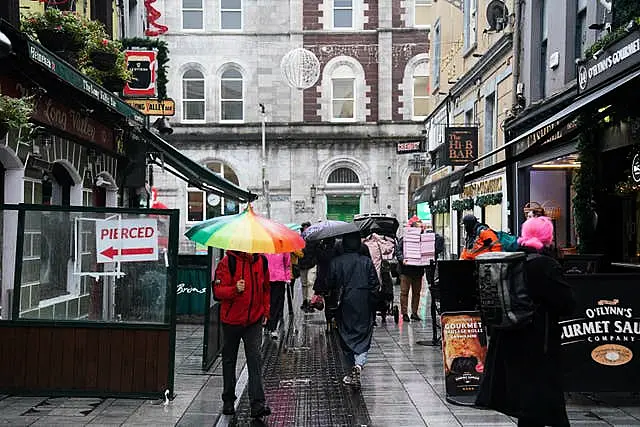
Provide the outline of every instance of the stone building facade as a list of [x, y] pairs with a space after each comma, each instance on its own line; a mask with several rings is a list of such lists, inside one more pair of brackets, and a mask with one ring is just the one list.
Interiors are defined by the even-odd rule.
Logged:
[[[381, 212], [407, 218], [415, 177], [409, 156], [396, 154], [397, 143], [422, 140], [423, 119], [428, 115], [430, 59], [429, 52], [430, 13], [433, 7], [431, 0], [294, 0], [283, 2], [260, 0], [160, 0], [156, 4], [169, 31], [163, 36], [170, 48], [169, 96], [176, 101], [176, 116], [170, 119], [174, 132], [168, 140], [191, 158], [260, 195], [254, 207], [261, 212], [268, 211], [262, 194], [261, 139], [262, 103], [266, 125], [267, 176], [272, 218], [284, 223], [330, 218], [347, 219], [356, 213]], [[217, 215], [237, 212], [241, 207], [217, 197], [192, 191], [184, 184], [155, 167], [154, 180], [160, 202], [181, 209], [185, 229], [194, 222]], [[320, 61], [320, 76], [315, 86], [305, 90], [291, 89], [280, 73], [283, 55], [300, 46], [312, 51]], [[186, 252], [194, 250], [185, 240], [180, 250]]]

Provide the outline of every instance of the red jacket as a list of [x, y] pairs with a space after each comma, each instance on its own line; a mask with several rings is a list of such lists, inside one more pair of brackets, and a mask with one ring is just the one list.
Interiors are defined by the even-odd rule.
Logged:
[[[228, 251], [216, 267], [214, 286], [213, 291], [216, 298], [221, 301], [220, 317], [222, 322], [231, 325], [248, 325], [253, 324], [268, 316], [270, 311], [270, 297], [269, 274], [263, 265], [264, 258], [258, 255], [232, 251]], [[235, 273], [232, 278], [229, 269], [229, 257], [235, 257]], [[245, 290], [241, 293], [237, 292], [236, 283], [241, 279], [245, 279]]]

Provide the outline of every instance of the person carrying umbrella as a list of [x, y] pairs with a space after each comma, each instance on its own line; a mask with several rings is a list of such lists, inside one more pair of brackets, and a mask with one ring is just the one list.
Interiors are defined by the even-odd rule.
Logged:
[[336, 317], [341, 345], [344, 354], [351, 367], [351, 373], [343, 378], [343, 383], [356, 389], [360, 389], [360, 373], [366, 362], [370, 347], [375, 319], [375, 310], [377, 302], [377, 293], [379, 286], [378, 277], [372, 261], [369, 257], [361, 254], [361, 243], [359, 231], [345, 235], [342, 242], [344, 253], [338, 256], [332, 260], [329, 268], [328, 281], [338, 286], [338, 308], [336, 312]]
[[195, 225], [185, 233], [188, 238], [200, 244], [226, 249], [226, 254], [217, 265], [213, 285], [213, 297], [221, 301], [220, 316], [223, 334], [222, 362], [223, 366], [223, 414], [232, 416], [235, 412], [236, 364], [240, 341], [244, 341], [244, 346], [249, 377], [248, 392], [252, 418], [260, 418], [271, 414], [271, 409], [266, 404], [262, 374], [261, 346], [262, 340], [262, 326], [266, 324], [270, 311], [270, 279], [267, 259], [263, 253], [289, 253], [304, 247], [304, 241], [299, 234], [283, 225], [255, 214], [250, 204], [245, 211], [239, 214], [215, 218]]

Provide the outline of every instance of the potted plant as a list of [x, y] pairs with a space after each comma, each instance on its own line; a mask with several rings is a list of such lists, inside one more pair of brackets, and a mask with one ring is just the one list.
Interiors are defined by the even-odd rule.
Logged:
[[80, 53], [86, 46], [91, 34], [87, 24], [89, 22], [84, 18], [76, 13], [65, 11], [61, 11], [55, 8], [48, 8], [42, 13], [34, 13], [27, 16], [22, 22], [22, 30], [31, 36], [36, 37], [44, 47], [55, 52], [70, 62], [76, 65]]
[[4, 138], [10, 129], [15, 129], [31, 131], [34, 127], [30, 120], [33, 110], [33, 102], [32, 98], [14, 98], [0, 94], [0, 139]]
[[118, 58], [122, 51], [122, 44], [118, 41], [114, 41], [109, 39], [104, 28], [103, 24], [97, 21], [87, 21], [87, 27], [91, 35], [87, 45], [88, 57], [93, 67], [101, 71], [108, 71], [115, 67]]
[[113, 92], [121, 92], [125, 84], [133, 79], [133, 73], [128, 69], [125, 58], [124, 52], [120, 52], [117, 56], [115, 66], [107, 71], [103, 71], [91, 66], [87, 67], [82, 70], [86, 76], [94, 80], [110, 91]]

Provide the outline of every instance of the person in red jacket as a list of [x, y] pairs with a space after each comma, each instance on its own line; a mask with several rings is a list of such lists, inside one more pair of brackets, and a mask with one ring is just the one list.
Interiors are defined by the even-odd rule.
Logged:
[[247, 362], [249, 381], [248, 395], [249, 394], [252, 418], [260, 418], [271, 414], [270, 408], [266, 405], [262, 375], [261, 347], [262, 337], [262, 327], [268, 320], [270, 309], [270, 298], [269, 275], [266, 258], [262, 255], [232, 251], [228, 251], [217, 266], [213, 291], [215, 298], [221, 301], [220, 318], [222, 324], [223, 336], [222, 362], [223, 366], [223, 414], [232, 416], [235, 412], [236, 365], [240, 339], [244, 342], [245, 355]]

